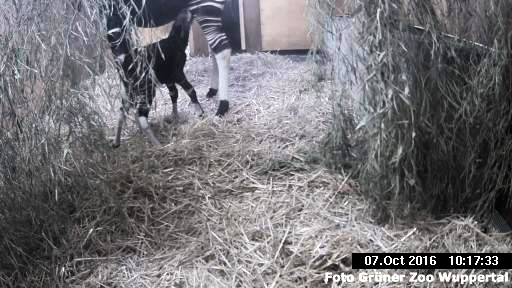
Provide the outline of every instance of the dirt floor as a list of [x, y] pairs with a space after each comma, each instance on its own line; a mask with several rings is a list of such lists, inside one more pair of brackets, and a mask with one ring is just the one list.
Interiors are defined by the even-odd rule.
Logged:
[[[228, 116], [222, 119], [213, 116], [217, 105], [214, 100], [207, 101], [209, 59], [192, 57], [187, 64], [186, 72], [199, 95], [207, 114], [204, 119], [194, 118], [188, 108], [189, 98], [180, 90], [180, 121], [168, 123], [162, 120], [171, 112], [170, 98], [164, 92], [157, 97], [156, 110], [151, 112], [151, 121], [158, 136], [166, 146], [160, 149], [151, 148], [133, 123], [126, 129], [120, 149], [114, 151], [104, 177], [106, 185], [104, 203], [95, 203], [83, 208], [94, 219], [76, 227], [79, 251], [57, 272], [70, 287], [332, 287], [323, 282], [326, 272], [351, 273], [351, 253], [356, 252], [460, 252], [507, 251], [511, 242], [504, 235], [485, 235], [474, 220], [456, 217], [440, 221], [427, 221], [409, 225], [379, 226], [370, 219], [367, 205], [349, 176], [331, 172], [322, 165], [321, 146], [330, 124], [331, 103], [328, 82], [316, 83], [313, 76], [313, 65], [302, 56], [282, 56], [267, 54], [233, 56], [230, 82], [231, 108]], [[105, 110], [117, 111], [115, 100], [105, 99]], [[373, 287], [376, 283], [360, 283], [356, 281], [342, 287]], [[403, 287], [404, 283], [385, 283], [378, 287]], [[110, 113], [109, 123], [114, 124], [116, 114]], [[110, 75], [99, 81], [111, 82]]]

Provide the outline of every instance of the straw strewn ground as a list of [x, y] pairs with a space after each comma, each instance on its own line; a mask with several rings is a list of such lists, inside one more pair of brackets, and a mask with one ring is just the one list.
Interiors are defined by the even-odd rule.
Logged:
[[[71, 287], [321, 287], [324, 273], [350, 271], [351, 252], [426, 252], [447, 251], [458, 252], [507, 251], [511, 241], [501, 236], [485, 236], [473, 220], [458, 219], [381, 228], [368, 218], [368, 206], [357, 191], [357, 185], [347, 176], [332, 173], [323, 167], [319, 149], [329, 124], [331, 104], [326, 83], [313, 90], [312, 65], [298, 57], [258, 54], [234, 56], [232, 62], [232, 110], [223, 120], [213, 117], [216, 107], [215, 101], [204, 101], [208, 85], [207, 68], [209, 60], [205, 58], [193, 58], [188, 63], [186, 72], [200, 94], [208, 115], [204, 120], [194, 118], [187, 110], [188, 98], [180, 89], [180, 122], [168, 124], [161, 120], [170, 112], [170, 101], [166, 95], [158, 95], [156, 112], [152, 111], [151, 117], [158, 135], [167, 145], [161, 149], [152, 149], [132, 124], [119, 150], [114, 151], [106, 169], [103, 199], [91, 198], [88, 206], [82, 208], [90, 220], [77, 226], [70, 239], [81, 239], [69, 244], [78, 250], [57, 273]], [[371, 287], [371, 284], [354, 283], [352, 287]], [[382, 287], [403, 287], [396, 284]]]

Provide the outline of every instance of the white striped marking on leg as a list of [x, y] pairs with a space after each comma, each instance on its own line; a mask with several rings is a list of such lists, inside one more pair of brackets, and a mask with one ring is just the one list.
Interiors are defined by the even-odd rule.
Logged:
[[228, 86], [229, 70], [231, 51], [231, 49], [227, 49], [215, 55], [216, 60], [218, 67], [218, 75], [219, 75], [218, 79], [219, 83], [219, 99], [229, 101]]
[[137, 119], [140, 127], [144, 133], [149, 139], [152, 144], [156, 146], [161, 146], [160, 142], [158, 141], [154, 135], [153, 131], [150, 129], [149, 124], [146, 117], [141, 116]]
[[138, 118], [141, 128], [145, 130], [149, 128], [149, 124], [146, 117], [142, 117], [142, 116]]
[[210, 57], [212, 64], [210, 72], [210, 88], [218, 90], [219, 86], [219, 69], [217, 63], [216, 57], [214, 55], [213, 51], [210, 49], [209, 48]]

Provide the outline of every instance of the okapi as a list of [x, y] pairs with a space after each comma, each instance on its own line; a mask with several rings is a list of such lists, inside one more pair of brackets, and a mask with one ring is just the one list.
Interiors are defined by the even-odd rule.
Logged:
[[[222, 24], [222, 15], [226, 0], [109, 0], [107, 8], [107, 29], [110, 44], [118, 46], [114, 56], [119, 59], [132, 52], [130, 43], [128, 27], [129, 23], [133, 23], [138, 27], [152, 28], [161, 26], [176, 20], [181, 11], [186, 10], [190, 11], [193, 20], [197, 21], [205, 35], [211, 50], [214, 54], [210, 84], [210, 88], [206, 96], [210, 98], [218, 94], [220, 99], [216, 115], [223, 116], [229, 109], [228, 84], [228, 77], [231, 48], [229, 41]], [[147, 116], [139, 113], [136, 121], [141, 128], [147, 127], [145, 134], [152, 133], [148, 128]], [[121, 113], [119, 122], [124, 121], [125, 114]], [[155, 145], [157, 143], [151, 140]]]
[[[122, 105], [116, 134], [113, 144], [114, 149], [119, 147], [122, 127], [125, 121], [125, 114], [134, 103], [137, 107], [139, 126], [153, 144], [158, 145], [160, 144], [152, 132], [147, 122], [150, 107], [154, 98], [158, 84], [165, 84], [169, 91], [173, 106], [172, 115], [177, 116], [177, 107], [178, 91], [175, 84], [180, 85], [188, 94], [197, 113], [202, 116], [204, 112], [198, 101], [195, 90], [186, 77], [183, 70], [185, 65], [187, 56], [185, 51], [188, 45], [189, 34], [191, 23], [191, 13], [187, 10], [183, 10], [177, 17], [167, 38], [142, 48], [132, 49], [127, 41], [116, 44], [111, 35], [107, 35], [113, 52], [116, 57], [116, 66], [121, 77], [127, 97], [122, 99]], [[124, 51], [130, 51], [130, 53], [121, 53]]]

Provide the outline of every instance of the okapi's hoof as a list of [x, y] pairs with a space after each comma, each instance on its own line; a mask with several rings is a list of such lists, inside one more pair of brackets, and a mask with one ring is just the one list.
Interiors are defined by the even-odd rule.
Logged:
[[120, 143], [112, 143], [112, 148], [114, 148], [115, 149], [120, 147]]
[[216, 114], [216, 116], [217, 116], [221, 117], [225, 115], [229, 109], [229, 101], [225, 100], [221, 100], [219, 103], [218, 110]]
[[210, 88], [206, 96], [208, 98], [212, 98], [217, 95], [218, 90], [216, 89]]
[[204, 111], [202, 107], [199, 103], [191, 103], [191, 104], [194, 108], [194, 113], [197, 117], [202, 118], [204, 117]]

